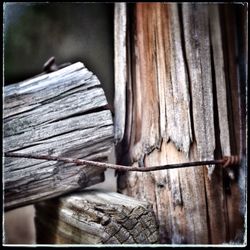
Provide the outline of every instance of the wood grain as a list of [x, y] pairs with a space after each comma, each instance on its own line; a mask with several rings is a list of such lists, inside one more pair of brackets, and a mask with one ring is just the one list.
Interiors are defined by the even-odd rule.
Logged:
[[[51, 155], [100, 160], [106, 161], [113, 142], [113, 123], [110, 111], [105, 108], [107, 104], [106, 97], [98, 79], [93, 73], [86, 69], [82, 63], [79, 62], [50, 74], [46, 74], [15, 84], [4, 87], [4, 152], [10, 152], [47, 154]], [[103, 169], [88, 167], [77, 166], [73, 164], [66, 164], [59, 162], [52, 162], [43, 160], [10, 158], [4, 158], [4, 180], [5, 208], [9, 209], [29, 204], [44, 199], [56, 196], [100, 182], [104, 180]]]
[[[130, 55], [127, 87], [131, 92], [127, 101], [127, 121], [125, 131], [124, 140], [116, 147], [119, 153], [117, 156], [118, 164], [129, 164], [144, 167], [205, 159], [214, 159], [232, 151], [229, 142], [231, 143], [230, 117], [235, 111], [231, 109], [229, 103], [230, 88], [226, 87], [225, 54], [220, 49], [225, 46], [222, 41], [221, 17], [215, 7], [205, 4], [194, 4], [138, 3], [130, 9], [129, 29], [130, 39], [127, 44]], [[131, 172], [118, 174], [118, 191], [122, 193], [151, 203], [158, 220], [160, 239], [160, 243], [183, 244], [218, 244], [235, 239], [237, 233], [232, 226], [241, 224], [240, 213], [235, 211], [239, 206], [228, 202], [229, 197], [238, 204], [239, 193], [235, 189], [236, 183], [229, 181], [227, 174], [220, 167], [209, 166], [184, 169], [163, 170], [158, 172], [144, 173]], [[235, 196], [230, 196], [231, 190]]]
[[229, 128], [228, 116], [227, 105], [227, 94], [226, 83], [225, 66], [223, 52], [222, 36], [220, 19], [218, 5], [211, 5], [209, 9], [209, 18], [211, 30], [211, 38], [212, 46], [213, 54], [212, 52], [213, 57], [215, 74], [216, 92], [216, 98], [218, 109], [218, 113], [220, 133], [221, 150], [223, 155], [231, 155], [230, 137]]
[[[209, 35], [208, 8], [198, 4], [183, 4], [182, 8], [183, 18], [183, 25], [185, 40], [185, 47], [190, 79], [190, 87], [192, 99], [192, 108], [194, 132], [197, 144], [198, 156], [201, 159], [206, 159], [214, 157], [215, 143], [214, 121], [213, 102], [212, 77], [211, 64], [210, 40]], [[211, 166], [210, 173], [211, 174], [215, 166]]]

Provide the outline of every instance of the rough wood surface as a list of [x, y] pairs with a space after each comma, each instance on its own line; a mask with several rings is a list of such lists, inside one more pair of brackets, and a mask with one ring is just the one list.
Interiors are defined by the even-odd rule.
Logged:
[[209, 18], [211, 30], [212, 53], [212, 57], [215, 73], [216, 95], [218, 110], [218, 115], [220, 131], [220, 138], [222, 154], [225, 155], [231, 155], [229, 124], [228, 120], [227, 101], [226, 80], [225, 69], [224, 71], [225, 66], [223, 52], [223, 46], [221, 29], [221, 25], [219, 13], [218, 5], [211, 5], [209, 8]]
[[[214, 156], [215, 144], [213, 101], [212, 79], [211, 62], [210, 40], [209, 33], [209, 27], [208, 8], [198, 4], [197, 5], [183, 4], [182, 10], [183, 16], [183, 25], [185, 40], [185, 47], [190, 80], [190, 87], [192, 102], [193, 122], [195, 138], [197, 143], [198, 155], [199, 159], [210, 159]], [[210, 175], [213, 170], [214, 166], [211, 166], [210, 171]]]
[[[114, 24], [114, 44], [115, 50], [114, 52], [115, 56], [114, 60], [115, 74], [115, 96], [114, 100], [115, 112], [115, 139], [117, 142], [122, 140], [124, 133], [125, 125], [126, 105], [126, 101], [124, 98], [126, 91], [127, 72], [126, 65], [127, 65], [126, 60], [127, 60], [126, 53], [126, 30], [127, 24], [126, 7], [126, 3], [115, 3]], [[115, 109], [119, 106], [119, 110]]]
[[51, 243], [56, 244], [146, 244], [151, 244], [159, 242], [159, 238], [155, 216], [151, 207], [148, 203], [139, 201], [121, 194], [107, 191], [93, 190], [85, 190], [85, 191], [64, 197], [54, 199], [36, 204], [36, 215], [35, 219], [37, 240], [38, 244], [47, 244]]
[[[113, 142], [113, 125], [111, 113], [105, 107], [107, 103], [104, 92], [97, 77], [79, 62], [50, 74], [46, 74], [15, 84], [4, 87], [4, 152], [33, 153], [98, 160], [106, 161]], [[98, 168], [77, 166], [73, 164], [41, 160], [13, 158], [5, 157], [4, 162], [4, 205], [6, 209], [14, 208], [18, 206], [25, 205], [47, 198], [56, 196], [77, 189], [92, 185], [98, 182], [102, 182], [104, 178], [103, 169]]]
[[181, 39], [181, 25], [179, 20], [178, 9], [178, 5], [174, 5], [170, 6], [170, 12], [171, 12], [169, 25], [170, 33], [170, 56], [170, 76], [171, 76], [170, 80], [166, 82], [166, 87], [167, 91], [164, 93], [172, 93], [166, 96], [167, 104], [166, 102], [167, 111], [167, 115], [166, 120], [168, 129], [167, 129], [170, 139], [175, 143], [176, 147], [184, 152], [188, 155], [192, 141], [191, 117], [190, 98], [188, 79], [188, 73], [185, 64], [184, 52], [182, 48]]
[[[149, 166], [205, 159], [219, 158], [225, 153], [230, 151], [229, 139], [232, 135], [228, 129], [228, 114], [234, 111], [228, 107], [228, 96], [230, 89], [225, 88], [225, 79], [222, 73], [224, 56], [221, 52], [221, 40], [220, 19], [215, 11], [205, 4], [192, 4], [138, 3], [131, 8], [129, 32], [131, 39], [128, 46], [131, 56], [130, 64], [131, 70], [127, 87], [129, 96], [126, 101], [128, 110], [124, 139], [117, 148], [117, 156], [118, 164], [125, 164], [145, 167]], [[118, 190], [123, 193], [152, 203], [159, 223], [160, 242], [165, 243], [217, 244], [233, 240], [240, 233], [234, 227], [236, 222], [233, 217], [241, 224], [239, 210], [236, 215], [235, 206], [227, 201], [236, 184], [231, 182], [220, 167], [213, 169], [213, 165], [209, 170], [205, 167], [166, 170], [152, 173], [119, 173], [118, 180]], [[237, 203], [239, 193], [234, 191], [234, 196], [230, 198]], [[224, 127], [226, 131], [220, 132]], [[230, 212], [234, 208], [234, 214]]]
[[[223, 48], [225, 59], [225, 69], [227, 82], [226, 86], [227, 90], [228, 109], [228, 113], [230, 136], [230, 145], [232, 154], [239, 154], [242, 160], [239, 172], [234, 176], [238, 177], [238, 181], [230, 185], [228, 192], [231, 195], [227, 195], [228, 219], [231, 226], [229, 229], [229, 238], [237, 237], [240, 242], [244, 236], [244, 233], [242, 229], [243, 219], [243, 215], [245, 218], [245, 231], [246, 229], [246, 196], [247, 188], [246, 184], [247, 176], [246, 171], [248, 163], [245, 161], [246, 157], [246, 153], [243, 154], [245, 146], [241, 137], [247, 134], [246, 123], [247, 116], [239, 105], [242, 102], [247, 99], [245, 94], [241, 93], [241, 89], [247, 86], [246, 82], [242, 81], [242, 75], [239, 71], [240, 67], [239, 66], [247, 60], [247, 53], [244, 53], [245, 61], [240, 61], [244, 58], [240, 58], [238, 53], [243, 49], [239, 43], [243, 41], [237, 40], [237, 33], [243, 33], [239, 30], [244, 30], [244, 26], [238, 24], [236, 25], [235, 6], [224, 5], [220, 7], [222, 30]], [[246, 10], [247, 10], [246, 6], [241, 6]], [[245, 23], [248, 20], [245, 15]], [[239, 213], [239, 206], [241, 211], [241, 216]], [[245, 243], [246, 241], [246, 234], [245, 236]], [[241, 13], [243, 19], [243, 13]], [[242, 194], [239, 196], [239, 192]]]

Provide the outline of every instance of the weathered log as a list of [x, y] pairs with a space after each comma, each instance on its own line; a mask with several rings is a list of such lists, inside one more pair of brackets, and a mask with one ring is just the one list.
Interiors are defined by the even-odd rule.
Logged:
[[37, 240], [35, 241], [39, 244], [128, 244], [138, 243], [143, 244], [151, 244], [159, 242], [158, 230], [155, 217], [151, 205], [145, 202], [142, 202], [124, 195], [113, 192], [96, 190], [84, 190], [84, 192], [72, 194], [68, 196], [53, 199], [35, 204], [36, 212], [35, 220]]
[[[44, 74], [16, 84], [9, 85], [4, 88], [4, 152], [10, 152], [47, 154], [51, 155], [102, 161], [106, 161], [113, 142], [113, 125], [111, 113], [106, 107], [107, 103], [104, 92], [97, 77], [85, 67], [82, 63], [78, 62], [70, 66], [49, 74]], [[60, 162], [32, 159], [5, 157], [4, 162], [4, 209], [9, 209], [28, 204], [59, 195], [76, 189], [80, 189], [104, 181], [104, 169], [89, 167], [77, 166], [71, 163], [66, 164]]]

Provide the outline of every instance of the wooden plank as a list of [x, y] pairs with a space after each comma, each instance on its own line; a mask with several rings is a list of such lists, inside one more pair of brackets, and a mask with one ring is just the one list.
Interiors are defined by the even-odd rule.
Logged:
[[[134, 28], [133, 40], [133, 45], [132, 52], [135, 56], [132, 62], [134, 65], [133, 70], [135, 73], [134, 81], [138, 84], [133, 84], [133, 116], [131, 126], [134, 128], [131, 132], [131, 143], [133, 146], [133, 150], [131, 150], [131, 162], [138, 161], [143, 165], [143, 160], [146, 154], [150, 153], [154, 149], [160, 146], [161, 142], [160, 133], [160, 129], [157, 123], [154, 122], [159, 120], [159, 112], [158, 97], [156, 94], [158, 90], [156, 84], [152, 84], [157, 80], [154, 77], [157, 70], [157, 63], [154, 56], [155, 54], [154, 26], [156, 14], [150, 8], [150, 4], [140, 3], [142, 4], [136, 4], [134, 12], [137, 18], [135, 21]], [[150, 19], [144, 22], [146, 16], [150, 16]], [[147, 107], [147, 112], [142, 111], [144, 107]], [[152, 25], [148, 25], [148, 23], [152, 23]], [[143, 31], [147, 30], [147, 32]]]
[[[194, 132], [197, 144], [198, 153], [200, 159], [211, 159], [214, 157], [215, 143], [214, 121], [213, 102], [212, 77], [211, 65], [210, 48], [208, 8], [198, 4], [183, 4], [182, 10], [183, 14], [183, 26], [185, 38], [185, 45], [187, 61], [189, 69], [192, 100], [193, 123], [194, 127]], [[208, 172], [211, 174], [214, 168], [212, 165]]]
[[139, 201], [121, 194], [107, 191], [93, 190], [85, 190], [85, 191], [56, 199], [46, 201], [36, 204], [36, 215], [35, 219], [37, 239], [37, 244], [140, 244], [151, 244], [159, 242], [159, 238], [156, 220], [152, 208], [148, 203]]
[[127, 76], [126, 59], [127, 61], [126, 52], [126, 42], [127, 22], [127, 18], [126, 3], [115, 3], [114, 14], [114, 43], [115, 51], [114, 49], [115, 58], [114, 56], [115, 78], [115, 91], [114, 106], [117, 107], [119, 106], [119, 113], [115, 108], [115, 116], [114, 123], [116, 124], [115, 129], [115, 139], [117, 143], [122, 140], [124, 133], [125, 126], [126, 106], [126, 88]]
[[[220, 125], [215, 130], [217, 138], [217, 148], [216, 152], [221, 151], [222, 155], [231, 155], [230, 138], [228, 115], [227, 96], [225, 69], [225, 65], [224, 60], [222, 39], [221, 26], [219, 14], [219, 9], [218, 5], [212, 5], [208, 7], [209, 14], [210, 32], [212, 49], [211, 57], [213, 63], [214, 75], [214, 100], [216, 104], [214, 108], [215, 120], [215, 124]], [[225, 197], [217, 198], [218, 192], [223, 192], [223, 186], [218, 184], [222, 175], [219, 179], [215, 174], [210, 181], [205, 180], [208, 209], [210, 215], [210, 227], [214, 229], [210, 233], [211, 241], [216, 242], [220, 242], [221, 237], [227, 239], [227, 230], [225, 221], [229, 222], [226, 217], [224, 212], [215, 208], [225, 206]], [[217, 190], [214, 190], [213, 186], [217, 186]], [[233, 175], [232, 171], [230, 174]], [[227, 208], [230, 209], [230, 206]]]
[[[239, 241], [246, 242], [246, 223], [245, 225], [245, 230], [242, 230], [244, 223], [244, 216], [246, 221], [246, 195], [247, 189], [246, 182], [247, 156], [245, 151], [247, 146], [243, 142], [247, 137], [243, 136], [247, 134], [246, 123], [246, 110], [241, 105], [246, 99], [246, 93], [244, 89], [247, 85], [243, 79], [247, 76], [240, 71], [243, 63], [247, 67], [247, 52], [245, 52], [243, 57], [239, 54], [240, 50], [242, 54], [244, 41], [240, 39], [239, 33], [243, 35], [244, 25], [244, 20], [247, 24], [247, 16], [244, 17], [243, 9], [247, 10], [246, 6], [228, 5], [225, 4], [220, 7], [221, 12], [221, 16], [223, 47], [223, 52], [225, 59], [225, 69], [227, 82], [226, 86], [227, 88], [228, 108], [229, 112], [228, 113], [230, 136], [230, 145], [232, 154], [239, 154], [242, 160], [239, 171], [236, 175], [236, 181], [227, 186], [228, 192], [231, 194], [227, 196], [228, 215], [229, 231], [230, 238], [235, 238]], [[243, 20], [243, 23], [238, 23], [240, 15]], [[246, 31], [247, 33], [247, 29], [245, 25]]]
[[[165, 85], [167, 96], [166, 95], [167, 123], [167, 132], [170, 138], [175, 144], [177, 148], [189, 155], [190, 145], [192, 141], [191, 116], [190, 117], [191, 109], [189, 87], [188, 75], [187, 70], [185, 63], [184, 56], [184, 52], [181, 41], [181, 25], [179, 19], [178, 6], [174, 4], [169, 6], [170, 17], [169, 21], [170, 51], [171, 49], [170, 56], [170, 70], [168, 74], [170, 74], [170, 81], [166, 81], [166, 87]], [[159, 90], [159, 94], [161, 97], [161, 93]]]
[[227, 103], [227, 92], [226, 85], [225, 66], [223, 52], [222, 36], [221, 29], [221, 24], [219, 18], [219, 12], [218, 5], [211, 5], [209, 8], [209, 18], [211, 30], [211, 36], [212, 48], [213, 52], [212, 54], [215, 67], [214, 66], [215, 72], [215, 79], [216, 87], [217, 101], [218, 113], [220, 132], [220, 139], [221, 145], [222, 155], [231, 155], [230, 138], [228, 118]]
[[[9, 85], [4, 88], [4, 152], [12, 152], [46, 154], [57, 156], [64, 156], [106, 161], [113, 142], [113, 125], [111, 113], [106, 108], [107, 103], [105, 95], [96, 76], [85, 68], [83, 64], [79, 62], [70, 66], [49, 74], [39, 76], [20, 83]], [[86, 187], [104, 180], [103, 169], [88, 167], [76, 166], [72, 164], [66, 164], [59, 162], [51, 162], [43, 160], [11, 158], [4, 158], [4, 178], [5, 208], [9, 209], [28, 204]]]

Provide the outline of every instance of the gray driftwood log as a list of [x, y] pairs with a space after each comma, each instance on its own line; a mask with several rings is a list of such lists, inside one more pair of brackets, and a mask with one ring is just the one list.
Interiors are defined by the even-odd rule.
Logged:
[[134, 244], [138, 243], [145, 244], [151, 244], [159, 242], [158, 228], [152, 206], [145, 202], [142, 202], [118, 193], [105, 191], [93, 190], [84, 190], [83, 192], [41, 202], [36, 204], [36, 215], [35, 219], [37, 240], [38, 244], [118, 244]]
[[[106, 109], [107, 101], [103, 90], [97, 77], [80, 62], [78, 62], [55, 72], [38, 76], [19, 83], [4, 87], [4, 152], [11, 152], [45, 154], [101, 161], [106, 161], [113, 142], [113, 124], [111, 112]], [[95, 184], [104, 180], [104, 170], [99, 168], [87, 167], [44, 160], [12, 158], [6, 157], [4, 161], [4, 206], [6, 210], [32, 203]]]

